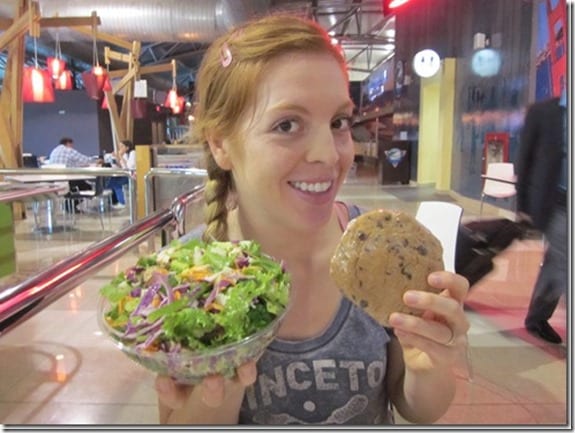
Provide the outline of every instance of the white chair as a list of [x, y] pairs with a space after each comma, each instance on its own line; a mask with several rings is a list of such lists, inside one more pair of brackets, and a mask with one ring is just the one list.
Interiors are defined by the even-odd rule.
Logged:
[[[489, 163], [486, 170], [485, 179], [480, 202], [480, 216], [482, 215], [483, 203], [486, 195], [487, 196], [497, 199], [508, 199], [516, 196], [515, 178], [514, 167], [513, 163]], [[498, 181], [493, 179], [500, 179], [503, 181]]]
[[460, 222], [463, 210], [461, 206], [449, 202], [435, 201], [425, 201], [420, 203], [416, 215], [416, 220], [432, 232], [440, 240], [443, 250], [443, 258], [445, 270], [455, 272], [455, 258], [457, 238]]

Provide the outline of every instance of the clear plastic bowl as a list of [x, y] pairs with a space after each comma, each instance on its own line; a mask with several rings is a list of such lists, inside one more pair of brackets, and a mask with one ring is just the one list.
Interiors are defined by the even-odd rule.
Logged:
[[161, 351], [147, 351], [134, 347], [133, 342], [122, 337], [122, 334], [108, 325], [103, 317], [110, 307], [106, 298], [100, 297], [97, 314], [99, 326], [129, 358], [155, 373], [172, 377], [177, 382], [183, 384], [198, 384], [205, 376], [218, 374], [230, 378], [235, 376], [235, 368], [247, 362], [258, 358], [275, 337], [288, 307], [264, 328], [243, 340], [200, 352], [196, 352], [184, 349], [176, 353], [168, 353]]

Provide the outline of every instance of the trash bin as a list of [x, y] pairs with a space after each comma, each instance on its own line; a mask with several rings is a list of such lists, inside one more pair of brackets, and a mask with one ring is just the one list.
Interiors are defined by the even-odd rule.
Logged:
[[379, 162], [379, 176], [381, 184], [408, 184], [410, 179], [410, 141], [405, 141], [396, 140], [380, 143]]

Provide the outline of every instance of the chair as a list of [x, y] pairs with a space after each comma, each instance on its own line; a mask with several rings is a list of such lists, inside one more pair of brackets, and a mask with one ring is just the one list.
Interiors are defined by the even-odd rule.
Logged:
[[[503, 199], [511, 198], [516, 196], [515, 178], [514, 167], [513, 163], [488, 163], [484, 184], [481, 196], [480, 205], [480, 216], [482, 215], [483, 203], [486, 196], [488, 196], [496, 199], [505, 198]], [[501, 179], [501, 182], [493, 179]]]
[[29, 153], [23, 153], [22, 156], [22, 163], [24, 168], [39, 168], [40, 164], [39, 163], [38, 158], [36, 155]]
[[[69, 183], [65, 181], [52, 182], [53, 185], [61, 186], [61, 188], [57, 195], [56, 199], [50, 198], [32, 201], [32, 208], [36, 227], [39, 227], [39, 222], [42, 202], [43, 204], [44, 202], [47, 213], [55, 213], [57, 207], [62, 208], [66, 201], [66, 197], [69, 191]], [[41, 167], [43, 169], [55, 169], [66, 168], [66, 164], [46, 164]]]
[[455, 272], [455, 258], [457, 238], [461, 217], [463, 210], [461, 206], [449, 202], [435, 201], [425, 201], [421, 202], [416, 213], [416, 220], [432, 232], [440, 240], [443, 250], [443, 258], [445, 270]]
[[[91, 190], [86, 190], [70, 191], [67, 197], [71, 201], [80, 199], [88, 202], [97, 201], [96, 212], [98, 215], [102, 229], [105, 230], [103, 219], [103, 214], [108, 212], [109, 222], [111, 226], [111, 220], [110, 211], [112, 203], [112, 190], [104, 188], [105, 177], [100, 176], [95, 179], [95, 187]], [[70, 203], [69, 208], [73, 210], [74, 206]], [[91, 209], [91, 206], [87, 205], [86, 210]], [[75, 220], [75, 213], [73, 213], [74, 222]]]

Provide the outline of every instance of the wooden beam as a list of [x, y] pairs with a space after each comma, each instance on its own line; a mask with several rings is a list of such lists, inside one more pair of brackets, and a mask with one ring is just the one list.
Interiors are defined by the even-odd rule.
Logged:
[[[110, 34], [99, 32], [97, 32], [97, 39], [101, 40], [126, 49], [131, 51], [132, 44], [120, 38]], [[89, 37], [92, 38], [93, 35], [91, 27], [77, 26], [70, 26], [71, 29]]]
[[[144, 75], [156, 73], [161, 72], [167, 72], [172, 70], [172, 65], [169, 63], [165, 64], [147, 66], [143, 66], [139, 68], [140, 75]], [[126, 69], [120, 70], [114, 70], [109, 72], [110, 78], [117, 78], [125, 75], [130, 70]]]
[[[69, 27], [86, 26], [90, 26], [95, 19], [91, 17], [47, 17], [40, 19], [40, 25], [42, 28], [57, 27]], [[97, 26], [101, 24], [101, 20], [99, 16], [95, 18]]]
[[13, 21], [12, 19], [3, 17], [0, 17], [0, 31], [4, 31], [6, 30], [12, 25]]
[[132, 70], [128, 72], [116, 86], [114, 86], [113, 91], [114, 94], [118, 93], [121, 90], [127, 85], [129, 84], [131, 80], [135, 77], [136, 73], [136, 69], [132, 69]]
[[30, 12], [26, 10], [21, 16], [17, 18], [14, 22], [0, 37], [0, 52], [9, 44], [15, 39], [23, 36], [28, 30], [30, 22]]
[[115, 97], [112, 91], [106, 91], [105, 93], [107, 100], [112, 123], [116, 132], [116, 137], [118, 141], [125, 140], [126, 138], [125, 132], [123, 127], [120, 123], [120, 119], [118, 113], [118, 109]]
[[107, 64], [111, 63], [108, 61], [111, 59], [127, 63], [130, 63], [132, 60], [132, 54], [119, 53], [110, 49], [107, 45], [105, 48], [105, 63]]

